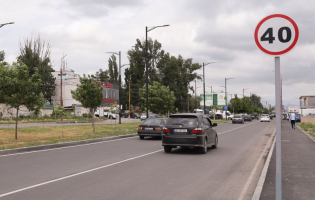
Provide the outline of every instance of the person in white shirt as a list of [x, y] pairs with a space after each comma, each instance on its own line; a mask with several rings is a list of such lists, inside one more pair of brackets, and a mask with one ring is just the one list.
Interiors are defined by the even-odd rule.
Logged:
[[290, 118], [292, 129], [295, 129], [295, 123], [296, 117], [294, 112], [292, 112], [290, 116]]

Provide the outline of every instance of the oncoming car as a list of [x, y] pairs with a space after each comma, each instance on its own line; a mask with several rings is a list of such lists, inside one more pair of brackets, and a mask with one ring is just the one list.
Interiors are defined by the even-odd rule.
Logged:
[[142, 124], [138, 126], [138, 134], [140, 139], [144, 139], [145, 136], [161, 137], [163, 132], [163, 128], [165, 125], [167, 121], [167, 118], [147, 118]]
[[268, 114], [262, 114], [261, 117], [261, 122], [267, 121], [265, 122], [270, 122], [270, 118]]
[[162, 144], [166, 153], [171, 153], [172, 148], [183, 147], [188, 147], [199, 148], [200, 153], [205, 154], [208, 147], [217, 148], [218, 144], [218, 136], [216, 130], [212, 127], [216, 127], [217, 125], [215, 122], [213, 125], [210, 119], [201, 114], [193, 113], [184, 113], [178, 114], [171, 115], [163, 129]]

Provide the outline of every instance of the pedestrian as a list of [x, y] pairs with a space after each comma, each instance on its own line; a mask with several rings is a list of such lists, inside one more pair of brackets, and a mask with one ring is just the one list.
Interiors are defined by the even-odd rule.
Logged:
[[295, 125], [296, 117], [294, 112], [292, 112], [289, 119], [290, 119], [291, 123], [292, 129], [295, 129]]

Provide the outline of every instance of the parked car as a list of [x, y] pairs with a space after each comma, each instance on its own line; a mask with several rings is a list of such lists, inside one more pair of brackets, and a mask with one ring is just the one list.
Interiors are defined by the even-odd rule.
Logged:
[[268, 114], [262, 114], [261, 116], [261, 120], [260, 118], [261, 122], [267, 121], [268, 122], [270, 122], [270, 118]]
[[129, 113], [122, 112], [124, 113], [120, 113], [121, 118], [128, 118], [129, 114]]
[[140, 139], [144, 139], [145, 136], [162, 137], [163, 129], [168, 119], [166, 118], [147, 118], [142, 124], [138, 126], [138, 134]]
[[272, 120], [273, 118], [273, 114], [269, 114], [270, 119]]
[[142, 113], [140, 117], [141, 121], [146, 119], [146, 114], [144, 113]]
[[283, 113], [282, 116], [282, 120], [286, 120], [288, 117], [287, 113]]
[[[215, 120], [222, 120], [223, 118], [222, 114], [215, 114]], [[213, 114], [209, 116], [210, 119], [214, 119], [214, 115]]]
[[301, 122], [301, 115], [300, 114], [296, 114], [296, 122]]
[[232, 122], [233, 124], [238, 123], [244, 124], [244, 119], [242, 115], [235, 115], [232, 120]]
[[243, 116], [244, 120], [245, 121], [252, 121], [252, 116], [250, 115], [245, 115]]
[[205, 154], [208, 147], [217, 148], [218, 144], [218, 136], [216, 130], [213, 128], [217, 126], [216, 122], [212, 124], [210, 119], [206, 117], [202, 114], [192, 113], [184, 113], [178, 114], [171, 115], [163, 129], [162, 144], [166, 153], [171, 152], [172, 148], [177, 148], [178, 146], [183, 147], [191, 147], [200, 149], [200, 153]]
[[308, 117], [309, 116], [315, 116], [315, 113], [309, 113]]
[[154, 113], [151, 113], [147, 116], [150, 118], [159, 118], [160, 116], [159, 115]]

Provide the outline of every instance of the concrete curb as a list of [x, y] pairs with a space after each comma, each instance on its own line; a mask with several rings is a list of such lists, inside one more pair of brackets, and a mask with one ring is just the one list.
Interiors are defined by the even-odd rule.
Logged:
[[314, 139], [307, 133], [298, 126], [295, 126], [300, 130], [312, 140], [315, 142], [315, 139]]
[[275, 145], [276, 137], [274, 136], [273, 144], [272, 145], [268, 154], [268, 156], [263, 169], [257, 185], [253, 195], [252, 200], [259, 200], [260, 198], [263, 187], [266, 177], [270, 162], [272, 154], [273, 154], [274, 147]]
[[139, 134], [131, 134], [127, 135], [124, 135], [116, 136], [101, 138], [93, 139], [68, 142], [53, 144], [44, 145], [27, 147], [21, 148], [12, 149], [4, 150], [0, 150], [0, 155], [4, 155], [20, 153], [25, 152], [34, 151], [51, 149], [65, 147], [70, 146], [74, 146], [84, 144], [94, 143], [99, 142], [113, 140], [123, 138], [134, 137], [138, 135]]

